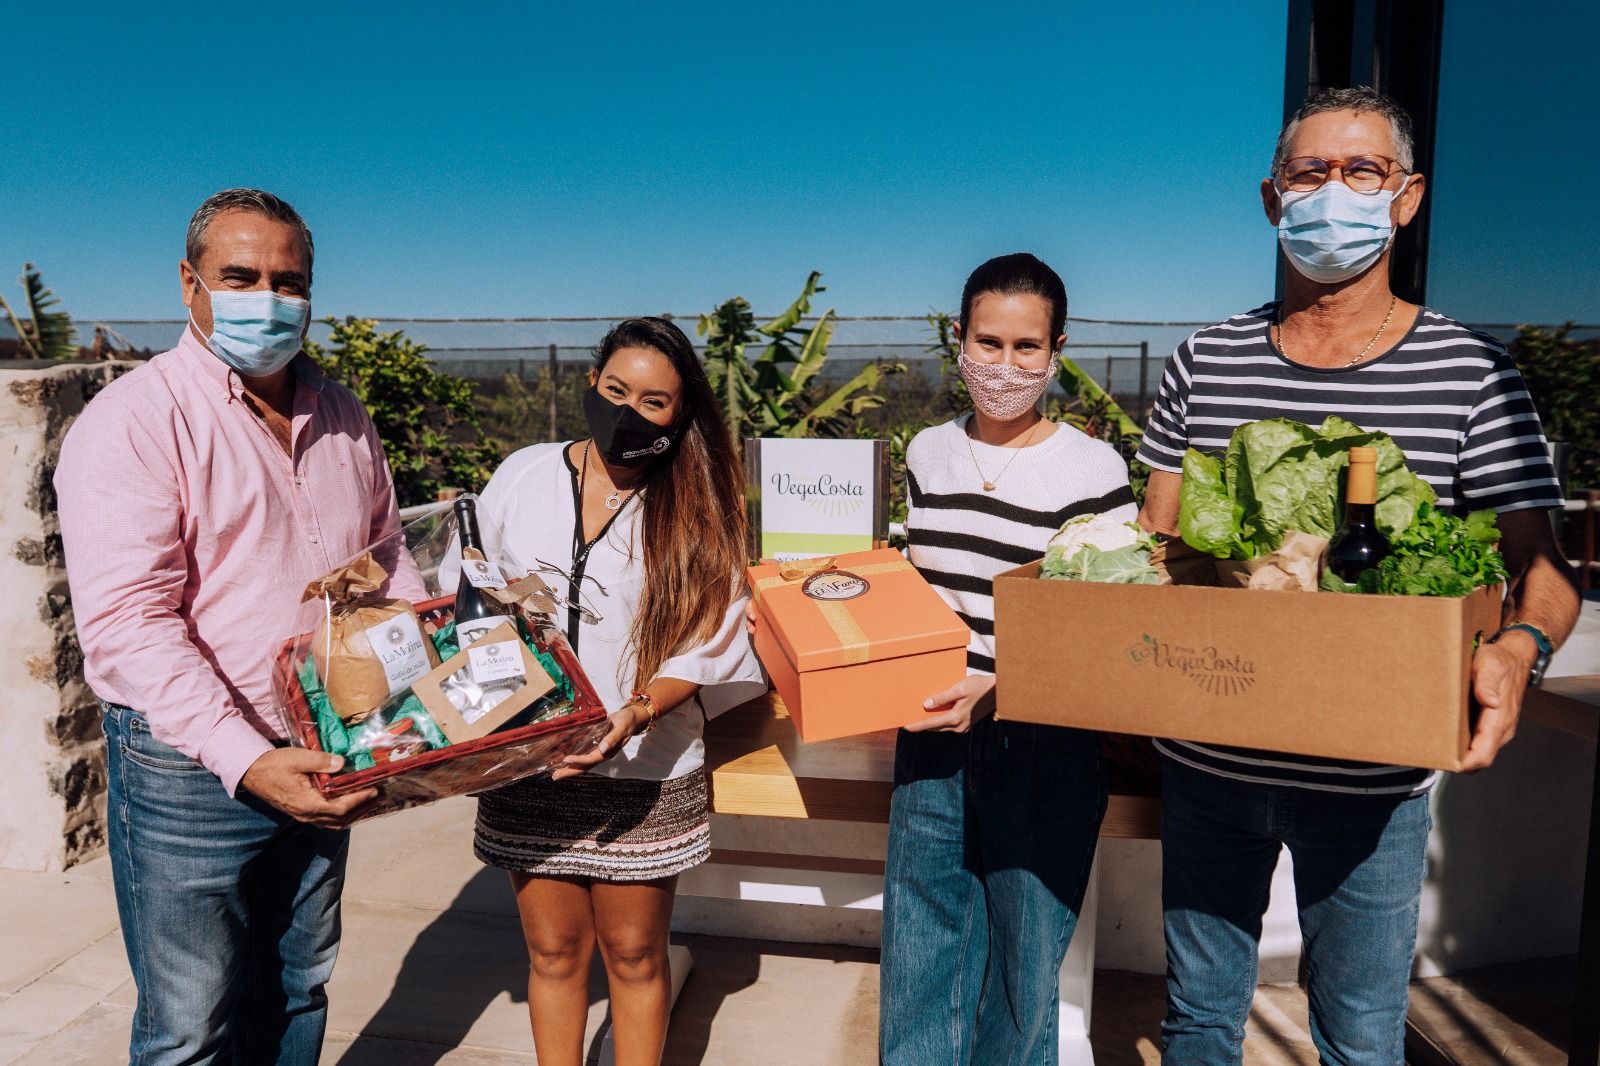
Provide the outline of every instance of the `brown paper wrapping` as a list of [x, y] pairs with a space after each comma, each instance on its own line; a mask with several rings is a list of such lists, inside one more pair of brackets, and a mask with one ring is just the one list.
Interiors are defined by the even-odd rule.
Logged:
[[1321, 573], [1329, 543], [1328, 538], [1296, 531], [1290, 531], [1285, 534], [1279, 549], [1267, 555], [1246, 561], [1219, 561], [1219, 568], [1225, 572], [1224, 582], [1258, 590], [1314, 592], [1318, 590]]
[[1198, 550], [1175, 538], [1163, 540], [1152, 554], [1152, 563], [1163, 575], [1162, 584], [1237, 587], [1274, 591], [1317, 591], [1329, 543], [1326, 538], [1297, 531], [1288, 531], [1278, 551], [1249, 560], [1223, 560]]
[[326, 612], [313, 635], [312, 654], [333, 710], [348, 724], [359, 723], [392, 695], [389, 675], [366, 635], [373, 627], [395, 617], [408, 616], [423, 636], [421, 645], [431, 667], [438, 665], [438, 656], [410, 602], [376, 596], [389, 576], [369, 552], [307, 585], [301, 602], [320, 599], [326, 603]]
[[518, 580], [511, 582], [504, 588], [482, 590], [488, 595], [506, 605], [520, 608], [527, 613], [551, 616], [556, 614], [558, 607], [556, 597], [542, 579], [531, 573]]

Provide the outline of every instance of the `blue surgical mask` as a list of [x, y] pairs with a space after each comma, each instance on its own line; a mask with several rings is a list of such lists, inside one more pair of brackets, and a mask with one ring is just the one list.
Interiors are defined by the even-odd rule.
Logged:
[[196, 282], [210, 294], [213, 326], [206, 343], [214, 355], [244, 377], [267, 377], [284, 368], [299, 353], [310, 314], [310, 302], [305, 299], [283, 296], [269, 290], [236, 292], [210, 290], [196, 277]]
[[1395, 233], [1390, 213], [1392, 202], [1406, 186], [1393, 192], [1356, 193], [1341, 181], [1331, 180], [1311, 192], [1279, 192], [1280, 218], [1277, 228], [1280, 245], [1293, 267], [1304, 276], [1319, 283], [1332, 284], [1353, 278], [1372, 266], [1388, 247]]

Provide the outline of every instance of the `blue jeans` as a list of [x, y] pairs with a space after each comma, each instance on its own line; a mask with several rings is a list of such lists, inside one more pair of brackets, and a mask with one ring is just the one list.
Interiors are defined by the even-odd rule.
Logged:
[[1055, 1064], [1057, 1060], [1058, 974], [1082, 903], [1107, 799], [1099, 736], [1075, 730], [985, 719], [968, 734], [898, 733], [886, 870], [880, 984], [880, 1055], [886, 1066], [966, 1066], [970, 1064]]
[[132, 1066], [177, 1066], [183, 1064], [267, 1064], [316, 1066], [326, 1023], [325, 985], [332, 973], [340, 934], [340, 899], [350, 834], [301, 824], [242, 791], [230, 798], [218, 778], [182, 753], [155, 740], [144, 717], [126, 707], [102, 705], [108, 748], [110, 848], [119, 918], [138, 994], [129, 1047]]
[[1168, 965], [1168, 1014], [1163, 1026], [1164, 1064], [1238, 1064], [1256, 980], [1257, 953], [1272, 874], [1284, 844], [1291, 854], [1307, 978], [1311, 1034], [1323, 1063], [1345, 1066], [1396, 1066], [1403, 1061], [1404, 1027], [1430, 821], [1428, 798], [1349, 794], [1252, 783], [1218, 776], [1163, 758], [1163, 903]]

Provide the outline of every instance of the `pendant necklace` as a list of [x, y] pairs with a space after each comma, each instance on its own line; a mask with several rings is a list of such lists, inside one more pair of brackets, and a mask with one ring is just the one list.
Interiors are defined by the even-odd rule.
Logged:
[[[608, 511], [617, 512], [635, 490], [627, 490], [625, 495], [623, 490], [617, 488], [613, 485], [612, 491], [605, 499], [604, 503]], [[585, 475], [589, 465], [590, 441], [585, 442], [583, 464]], [[580, 479], [580, 493], [582, 488], [582, 484]]]
[[993, 478], [987, 477], [977, 459], [972, 444], [972, 436], [964, 430], [973, 464], [979, 475], [983, 490], [987, 492], [995, 491], [999, 480], [1023, 449], [1030, 445], [1034, 431], [1043, 419], [1028, 430], [1027, 439], [1023, 444], [1014, 449], [1012, 455]]

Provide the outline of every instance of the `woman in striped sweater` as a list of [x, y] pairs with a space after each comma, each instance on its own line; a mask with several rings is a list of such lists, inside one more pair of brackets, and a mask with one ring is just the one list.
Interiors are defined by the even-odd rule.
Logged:
[[1107, 797], [1098, 735], [1070, 729], [994, 720], [993, 576], [1041, 557], [1051, 536], [1072, 516], [1105, 512], [1132, 521], [1136, 510], [1125, 463], [1113, 447], [1041, 416], [1038, 407], [1065, 342], [1066, 292], [1060, 277], [1037, 257], [1019, 252], [983, 263], [965, 283], [958, 330], [960, 372], [974, 403], [974, 413], [920, 432], [907, 449], [909, 559], [971, 628], [966, 679], [924, 701], [929, 716], [898, 734], [885, 889], [879, 1045], [884, 1064], [1057, 1063], [1057, 977], [1082, 901]]

